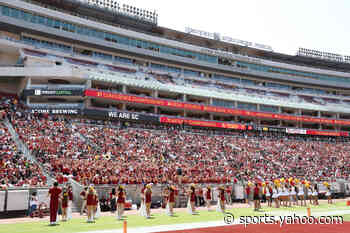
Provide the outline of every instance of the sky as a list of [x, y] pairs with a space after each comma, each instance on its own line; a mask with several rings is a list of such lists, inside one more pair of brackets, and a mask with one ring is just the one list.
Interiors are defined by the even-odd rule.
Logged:
[[350, 0], [218, 0], [214, 1], [204, 0], [178, 0], [174, 1], [166, 0], [123, 0], [118, 2], [123, 5], [123, 3], [137, 7], [151, 10], [155, 9], [158, 13], [158, 25], [176, 30], [185, 31], [185, 27], [189, 27], [209, 32], [218, 32], [222, 36], [228, 36], [232, 38], [268, 45], [272, 47], [274, 51], [288, 54], [295, 55], [299, 47], [341, 54], [342, 55], [350, 55], [350, 27]]

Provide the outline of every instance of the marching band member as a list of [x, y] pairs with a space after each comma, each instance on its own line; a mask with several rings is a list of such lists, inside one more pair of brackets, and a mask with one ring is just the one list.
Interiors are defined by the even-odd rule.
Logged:
[[224, 213], [225, 211], [225, 200], [226, 202], [225, 193], [225, 188], [224, 186], [220, 186], [219, 188], [218, 186], [218, 198], [217, 211], [220, 212]]
[[121, 184], [118, 188], [117, 193], [117, 219], [120, 220], [121, 220], [122, 216], [124, 212], [124, 208], [126, 195], [124, 188]]
[[189, 191], [188, 189], [188, 203], [187, 207], [190, 214], [195, 214], [195, 202], [196, 198], [195, 189], [195, 184], [193, 184], [190, 187]]
[[55, 182], [53, 186], [49, 191], [48, 194], [50, 197], [50, 225], [54, 225], [58, 224], [58, 213], [59, 201], [59, 197], [62, 191], [58, 186], [58, 182]]
[[209, 212], [210, 210], [212, 198], [212, 191], [210, 185], [208, 185], [206, 189], [205, 197], [206, 199], [206, 205]]

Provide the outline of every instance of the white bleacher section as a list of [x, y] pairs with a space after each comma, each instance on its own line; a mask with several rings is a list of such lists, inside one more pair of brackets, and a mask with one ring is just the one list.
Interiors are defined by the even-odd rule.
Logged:
[[100, 71], [88, 71], [87, 75], [89, 79], [115, 83], [143, 88], [153, 89], [157, 90], [201, 96], [235, 101], [239, 101], [260, 104], [266, 104], [276, 106], [280, 106], [305, 109], [315, 111], [338, 112], [350, 113], [350, 109], [345, 108], [345, 106], [349, 107], [349, 105], [340, 103], [336, 105], [331, 103], [324, 102], [324, 105], [319, 105], [307, 102], [297, 96], [289, 96], [285, 98], [269, 93], [263, 95], [248, 93], [244, 88], [237, 90], [225, 90], [215, 87], [215, 85], [201, 86], [187, 83], [183, 80], [174, 78], [176, 84], [168, 83], [165, 84], [160, 82], [150, 75], [139, 72], [135, 75], [113, 72], [98, 70]]

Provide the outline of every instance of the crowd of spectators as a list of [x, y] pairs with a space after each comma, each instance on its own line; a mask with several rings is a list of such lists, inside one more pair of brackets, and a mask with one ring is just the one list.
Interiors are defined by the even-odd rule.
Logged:
[[[182, 129], [156, 130], [126, 127], [106, 121], [94, 121], [83, 119], [43, 115], [39, 116], [30, 115], [23, 117], [18, 117], [12, 122], [21, 138], [32, 152], [43, 165], [47, 171], [61, 181], [70, 176], [82, 184], [113, 184], [122, 183], [131, 184], [148, 182], [159, 183], [173, 182], [178, 183], [225, 183], [240, 180], [252, 180], [256, 179], [267, 180], [283, 177], [293, 177], [306, 178], [312, 180], [332, 180], [336, 178], [349, 178], [349, 168], [345, 165], [350, 163], [349, 146], [347, 142], [322, 141], [296, 138], [285, 136], [269, 136], [256, 134], [216, 135], [199, 132], [188, 132]], [[182, 172], [181, 177], [177, 172], [179, 168]]]
[[[318, 140], [314, 137], [302, 137], [288, 136], [284, 134], [251, 132], [247, 133], [210, 131], [183, 127], [158, 126], [139, 123], [121, 123], [117, 121], [92, 120], [74, 117], [49, 115], [45, 114], [32, 114], [24, 109], [14, 100], [6, 100], [2, 107], [20, 138], [46, 171], [62, 183], [70, 177], [85, 185], [90, 183], [101, 184], [165, 183], [169, 182], [180, 183], [223, 183], [257, 179], [266, 180], [271, 180], [282, 177], [297, 177], [316, 181], [325, 180], [331, 181], [337, 178], [349, 179], [350, 147], [348, 141], [334, 140]], [[0, 123], [0, 138], [2, 143], [0, 149], [0, 174], [2, 182], [9, 186], [45, 185], [46, 179], [40, 167], [24, 158], [20, 151], [17, 151], [16, 146], [7, 129], [4, 125]]]
[[3, 189], [14, 187], [23, 187], [44, 186], [46, 183], [46, 177], [42, 173], [41, 168], [36, 164], [32, 162], [25, 158], [20, 150], [18, 150], [17, 146], [10, 133], [8, 129], [4, 124], [3, 120], [8, 116], [9, 112], [13, 110], [17, 104], [17, 100], [8, 98], [1, 97], [0, 100], [0, 156], [0, 187]]

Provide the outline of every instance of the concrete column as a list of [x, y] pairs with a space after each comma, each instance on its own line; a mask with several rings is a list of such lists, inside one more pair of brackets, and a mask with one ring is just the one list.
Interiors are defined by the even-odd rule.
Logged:
[[214, 120], [214, 118], [213, 114], [209, 114], [210, 118], [210, 120]]
[[87, 80], [86, 85], [85, 83], [86, 88], [92, 88], [92, 80]]
[[158, 90], [154, 90], [153, 92], [153, 96], [154, 98], [158, 98]]
[[127, 93], [127, 87], [128, 86], [124, 85], [122, 87], [122, 93]]

